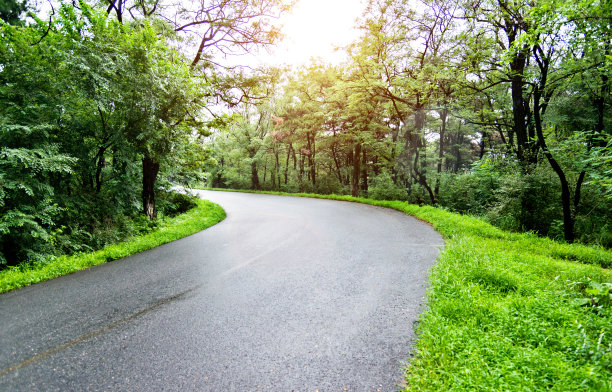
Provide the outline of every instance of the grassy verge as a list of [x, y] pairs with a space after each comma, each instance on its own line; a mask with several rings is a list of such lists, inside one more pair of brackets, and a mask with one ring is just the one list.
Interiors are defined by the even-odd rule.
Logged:
[[562, 244], [532, 235], [507, 233], [477, 219], [456, 215], [429, 207], [422, 208], [395, 203], [391, 206], [428, 221], [446, 238], [446, 246], [431, 274], [428, 296], [428, 310], [422, 315], [418, 330], [419, 338], [415, 357], [405, 374], [409, 391], [612, 391], [612, 299], [605, 286], [597, 286], [602, 282], [612, 282], [609, 268], [612, 263], [612, 252], [586, 246]]
[[352, 201], [393, 208], [429, 222], [446, 238], [446, 245], [431, 273], [427, 309], [421, 316], [418, 329], [418, 339], [414, 357], [406, 371], [406, 391], [612, 391], [612, 306], [611, 281], [612, 252], [600, 248], [564, 244], [530, 234], [507, 233], [475, 218], [455, 214], [428, 206], [420, 207], [401, 202], [380, 201], [333, 195], [292, 194], [300, 196]]
[[135, 237], [127, 241], [108, 246], [96, 252], [75, 254], [70, 256], [61, 256], [45, 264], [31, 266], [25, 265], [10, 268], [0, 271], [0, 293], [8, 291], [68, 274], [100, 264], [125, 257], [187, 236], [207, 228], [219, 222], [225, 218], [225, 211], [219, 206], [208, 201], [196, 199], [197, 206], [185, 213], [161, 222], [159, 227], [154, 231], [139, 237]]

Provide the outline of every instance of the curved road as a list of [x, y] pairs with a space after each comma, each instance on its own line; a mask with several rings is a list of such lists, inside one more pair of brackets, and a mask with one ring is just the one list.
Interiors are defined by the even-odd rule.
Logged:
[[221, 205], [228, 212], [226, 220], [207, 230], [178, 241], [127, 258], [16, 291], [0, 295], [0, 390], [7, 391], [296, 391], [392, 391], [398, 388], [414, 335], [413, 326], [424, 299], [426, 276], [444, 242], [430, 226], [396, 211], [348, 202], [237, 193], [201, 191], [201, 196]]

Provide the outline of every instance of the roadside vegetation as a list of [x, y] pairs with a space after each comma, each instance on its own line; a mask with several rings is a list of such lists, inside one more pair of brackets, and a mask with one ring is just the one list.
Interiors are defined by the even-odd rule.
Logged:
[[[200, 10], [188, 9], [181, 4], [160, 4], [156, 1], [94, 1], [86, 0], [37, 2], [33, 0], [3, 0], [0, 4], [0, 270], [16, 266], [42, 265], [59, 256], [96, 251], [157, 226], [156, 220], [174, 214], [176, 196], [164, 191], [172, 184], [195, 177], [209, 155], [203, 143], [212, 125], [224, 122], [210, 116], [209, 106], [240, 99], [231, 92], [247, 83], [246, 79], [210, 59], [222, 51], [243, 52], [258, 46], [271, 44], [278, 36], [276, 27], [266, 24], [260, 19], [280, 14], [287, 8], [282, 0], [202, 2]], [[188, 51], [188, 43], [197, 45]]]
[[219, 222], [225, 218], [225, 212], [221, 207], [208, 201], [190, 197], [190, 209], [173, 217], [158, 218], [155, 223], [155, 227], [149, 229], [146, 233], [128, 238], [124, 241], [107, 246], [95, 252], [86, 252], [60, 256], [53, 259], [38, 263], [29, 263], [25, 262], [17, 266], [6, 268], [0, 272], [0, 293], [5, 292], [91, 267], [96, 265], [126, 257], [190, 235], [205, 229]]
[[431, 223], [445, 238], [445, 246], [431, 272], [429, 283], [427, 307], [419, 320], [416, 347], [406, 372], [406, 391], [612, 391], [612, 252], [601, 247], [562, 243], [530, 233], [514, 233], [502, 230], [480, 219], [429, 206], [419, 206], [400, 201], [375, 200], [348, 196], [309, 194], [305, 193], [257, 192], [350, 201], [392, 208]]
[[419, 326], [420, 340], [406, 379], [410, 390], [611, 390], [610, 248], [612, 244], [612, 44], [612, 1], [527, 0], [370, 0], [357, 24], [361, 37], [343, 49], [347, 60], [335, 66], [318, 61], [292, 69], [239, 67], [228, 59], [277, 42], [281, 33], [274, 21], [292, 7], [289, 0], [205, 0], [190, 3], [165, 0], [50, 0], [46, 12], [37, 11], [34, 0], [4, 0], [0, 8], [0, 283], [5, 291], [127, 255], [205, 228], [222, 218], [222, 211], [199, 200], [197, 208], [177, 217], [181, 202], [165, 190], [174, 183], [269, 191], [351, 195], [347, 196], [308, 196], [350, 200], [395, 208], [431, 222], [448, 241], [432, 273], [428, 307]]
[[429, 282], [428, 307], [419, 322], [417, 348], [406, 373], [407, 391], [608, 391], [612, 388], [612, 252], [599, 248], [560, 243], [528, 233], [520, 234], [505, 232], [475, 218], [458, 215], [430, 207], [420, 207], [398, 203], [383, 203], [430, 222], [446, 239], [446, 245], [432, 271]]
[[265, 100], [246, 102], [233, 108], [233, 117], [209, 136], [210, 159], [205, 166], [206, 186], [291, 192], [331, 193], [442, 206], [456, 212], [479, 216], [498, 227], [516, 232], [526, 231], [556, 239], [612, 247], [612, 100], [612, 36], [609, 17], [612, 13], [610, 1], [522, 0], [370, 0], [357, 25], [362, 36], [345, 49], [347, 61], [333, 66], [317, 60], [262, 84], [273, 93]]

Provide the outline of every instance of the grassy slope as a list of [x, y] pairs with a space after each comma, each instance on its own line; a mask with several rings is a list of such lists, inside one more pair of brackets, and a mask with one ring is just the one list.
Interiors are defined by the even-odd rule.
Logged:
[[420, 207], [401, 202], [377, 201], [346, 196], [301, 194], [293, 195], [353, 201], [393, 208], [429, 222], [446, 238], [446, 245], [431, 273], [428, 295], [428, 309], [421, 316], [418, 329], [419, 338], [413, 359], [406, 373], [407, 391], [612, 391], [612, 310], [610, 306], [600, 309], [581, 307], [575, 304], [576, 299], [585, 297], [586, 281], [611, 282], [612, 252], [588, 246], [562, 244], [530, 234], [508, 233], [477, 219], [426, 206]]
[[584, 246], [561, 244], [532, 235], [507, 233], [474, 218], [460, 216], [428, 207], [404, 206], [399, 203], [392, 206], [431, 222], [448, 240], [432, 271], [428, 296], [428, 309], [420, 321], [416, 356], [406, 374], [408, 390], [439, 391], [479, 390], [484, 391], [527, 391], [548, 390], [559, 391], [612, 390], [612, 312], [610, 307], [596, 311], [576, 305], [575, 300], [583, 297], [585, 285], [590, 279], [601, 282], [612, 282], [610, 270], [600, 267], [612, 265], [612, 252]]
[[15, 267], [0, 271], [0, 293], [68, 274], [100, 264], [128, 256], [190, 235], [214, 225], [225, 218], [225, 211], [219, 206], [206, 200], [196, 200], [197, 206], [185, 213], [163, 221], [157, 229], [145, 235], [133, 238], [128, 241], [108, 246], [98, 251], [90, 253], [84, 253], [59, 257], [47, 264], [30, 267]]

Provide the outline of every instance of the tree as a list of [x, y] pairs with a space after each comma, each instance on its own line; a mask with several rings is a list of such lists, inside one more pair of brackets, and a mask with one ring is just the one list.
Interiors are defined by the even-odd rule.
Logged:
[[[464, 19], [469, 22], [469, 28], [465, 33], [467, 65], [471, 60], [474, 79], [466, 85], [481, 95], [489, 110], [488, 120], [481, 118], [480, 125], [488, 123], [498, 130], [502, 140], [515, 155], [522, 171], [527, 175], [538, 165], [541, 153], [560, 180], [565, 239], [570, 243], [575, 239], [574, 222], [586, 173], [582, 168], [564, 167], [549, 144], [559, 142], [549, 135], [560, 129], [559, 117], [551, 117], [548, 109], [558, 100], [567, 97], [584, 97], [585, 89], [576, 83], [577, 75], [582, 75], [583, 80], [592, 80], [592, 69], [601, 67], [603, 56], [610, 46], [609, 28], [599, 28], [600, 23], [607, 26], [605, 5], [588, 4], [589, 10], [576, 5], [559, 1], [549, 1], [536, 3], [495, 1], [468, 1], [463, 4]], [[606, 89], [610, 87], [605, 72], [593, 78], [598, 82], [591, 99], [593, 106], [598, 107], [597, 126], [588, 130], [596, 140], [603, 141], [602, 136]], [[505, 111], [504, 106], [508, 99], [511, 103], [511, 122], [498, 115]], [[574, 169], [578, 174], [572, 191], [569, 176]], [[575, 129], [565, 133], [564, 137], [572, 141], [574, 131], [588, 131]], [[536, 207], [530, 203], [524, 203], [521, 209], [529, 211]], [[510, 91], [510, 97], [504, 98], [506, 85]], [[603, 42], [603, 52], [601, 47], [593, 42]], [[590, 141], [585, 144], [589, 150], [592, 145]], [[588, 13], [589, 17], [583, 18], [584, 13]], [[482, 73], [483, 63], [487, 65]], [[582, 53], [579, 59], [576, 53]]]
[[16, 25], [23, 25], [22, 15], [28, 8], [26, 0], [21, 1], [13, 0], [0, 0], [0, 20], [6, 23]]
[[[371, 0], [360, 24], [362, 37], [347, 48], [351, 60], [337, 68], [315, 63], [287, 75], [289, 81], [282, 95], [265, 100], [274, 126], [269, 122], [256, 154], [233, 148], [220, 139], [214, 145], [225, 173], [240, 171], [256, 155], [259, 188], [280, 188], [291, 190], [366, 194], [374, 182], [377, 197], [397, 196], [416, 202], [442, 203], [482, 214], [508, 228], [558, 236], [559, 227], [567, 241], [573, 241], [578, 231], [584, 239], [586, 226], [595, 224], [582, 205], [585, 199], [591, 202], [604, 194], [609, 175], [605, 167], [609, 149], [610, 93], [610, 4], [598, 1], [577, 3], [549, 0], [535, 3], [498, 0], [468, 0], [464, 1], [422, 0], [417, 7], [405, 0]], [[605, 219], [605, 202], [597, 203], [597, 214]]]
[[[0, 154], [0, 253], [0, 260], [12, 265], [25, 260], [43, 260], [62, 250], [73, 251], [94, 243], [105, 244], [103, 236], [91, 236], [106, 225], [132, 215], [137, 189], [133, 188], [134, 178], [143, 177], [142, 198], [144, 212], [151, 218], [155, 216], [154, 189], [157, 172], [175, 151], [183, 151], [198, 125], [191, 113], [198, 115], [197, 98], [207, 94], [205, 83], [196, 83], [188, 64], [178, 52], [169, 48], [158, 26], [146, 21], [138, 24], [120, 24], [82, 2], [77, 8], [66, 4], [57, 9], [49, 24], [37, 20], [30, 26], [19, 27], [3, 24], [0, 39], [0, 139], [2, 143]], [[74, 242], [65, 236], [79, 239]]]
[[70, 174], [74, 158], [62, 152], [60, 146], [52, 135], [57, 131], [55, 97], [59, 94], [57, 81], [51, 72], [61, 61], [61, 56], [46, 46], [30, 46], [37, 40], [38, 32], [34, 29], [29, 29], [3, 24], [0, 28], [0, 63], [2, 67], [0, 74], [0, 264], [12, 264], [25, 259], [39, 261], [52, 252], [50, 244], [54, 223], [61, 211], [56, 200], [56, 194], [53, 184], [53, 177]]

